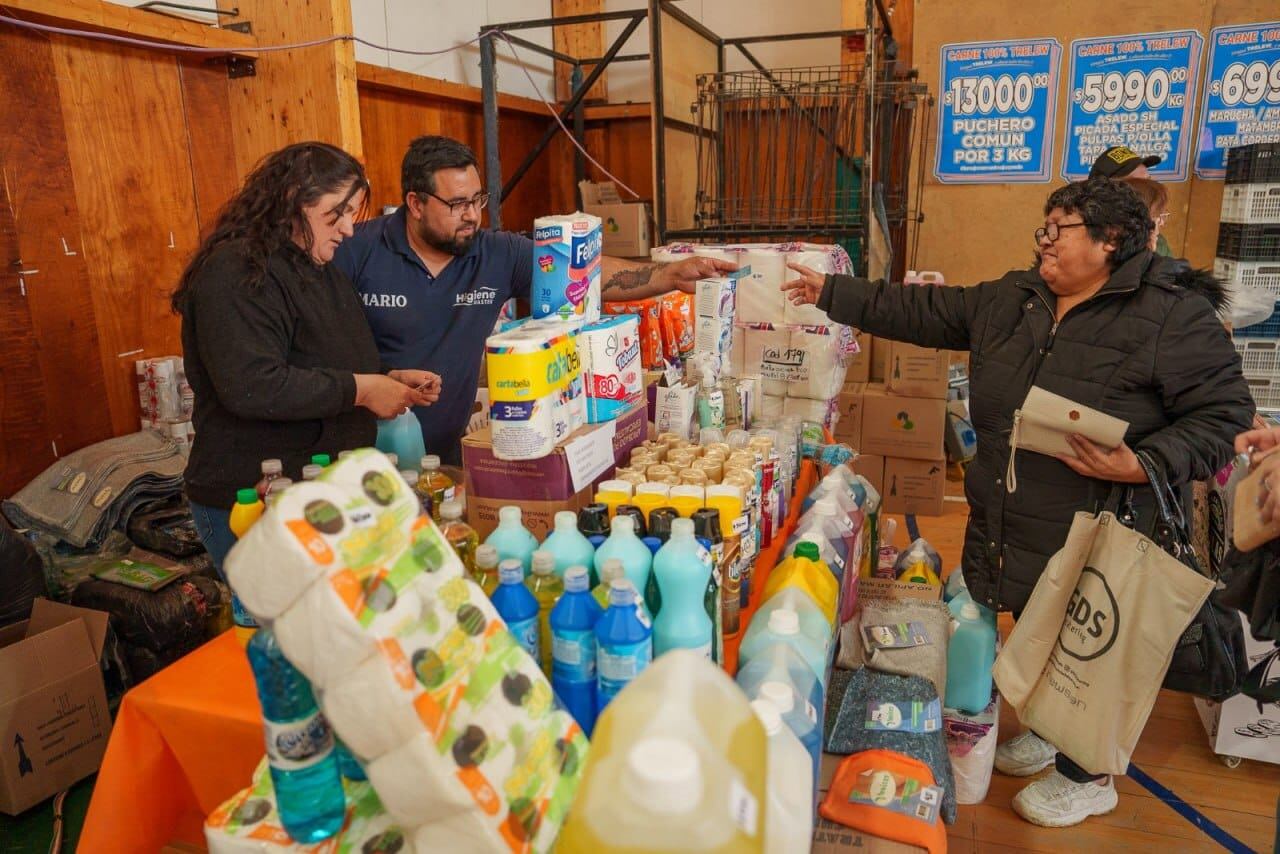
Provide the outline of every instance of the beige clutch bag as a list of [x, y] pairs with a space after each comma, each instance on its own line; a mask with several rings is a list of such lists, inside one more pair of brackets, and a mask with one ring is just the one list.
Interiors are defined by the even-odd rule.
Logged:
[[1014, 424], [1010, 439], [1013, 450], [1010, 454], [1007, 489], [1011, 493], [1017, 490], [1014, 469], [1014, 457], [1019, 449], [1053, 456], [1060, 455], [1076, 456], [1065, 438], [1071, 433], [1082, 435], [1108, 451], [1116, 448], [1122, 443], [1129, 424], [1123, 420], [1037, 387], [1032, 387], [1022, 405], [1014, 414]]

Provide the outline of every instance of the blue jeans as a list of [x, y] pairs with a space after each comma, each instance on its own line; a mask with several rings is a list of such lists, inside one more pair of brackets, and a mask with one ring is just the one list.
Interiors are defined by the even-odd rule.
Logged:
[[189, 502], [190, 508], [197, 533], [220, 575], [225, 583], [226, 577], [223, 565], [227, 555], [237, 540], [229, 526], [230, 511]]

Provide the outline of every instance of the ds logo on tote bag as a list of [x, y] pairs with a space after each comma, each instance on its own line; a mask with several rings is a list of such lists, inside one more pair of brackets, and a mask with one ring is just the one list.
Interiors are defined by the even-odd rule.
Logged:
[[1116, 598], [1103, 574], [1091, 566], [1086, 566], [1081, 572], [1079, 580], [1070, 600], [1058, 642], [1064, 653], [1080, 661], [1090, 661], [1103, 655], [1112, 648], [1120, 631], [1120, 613]]

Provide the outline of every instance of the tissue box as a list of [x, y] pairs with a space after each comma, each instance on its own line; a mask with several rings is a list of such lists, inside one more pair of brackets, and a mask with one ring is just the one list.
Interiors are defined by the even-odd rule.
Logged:
[[709, 317], [726, 319], [732, 321], [736, 313], [736, 302], [739, 280], [746, 276], [750, 277], [750, 267], [742, 266], [738, 270], [724, 276], [698, 280], [695, 284], [695, 311], [699, 318]]
[[587, 419], [590, 424], [614, 419], [639, 401], [643, 387], [640, 350], [638, 317], [630, 316], [618, 316], [585, 326], [578, 334], [577, 339], [586, 394]]

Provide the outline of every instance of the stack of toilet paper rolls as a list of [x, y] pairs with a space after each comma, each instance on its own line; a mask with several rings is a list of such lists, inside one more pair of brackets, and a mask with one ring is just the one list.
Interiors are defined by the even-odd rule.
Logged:
[[780, 289], [783, 283], [800, 275], [786, 265], [799, 264], [826, 274], [851, 274], [852, 264], [841, 246], [800, 243], [746, 244], [698, 244], [678, 243], [652, 249], [652, 260], [670, 263], [694, 255], [730, 261], [750, 268], [750, 275], [737, 282], [735, 329], [727, 373], [737, 377], [759, 376], [763, 383], [762, 415], [766, 418], [793, 415], [834, 427], [837, 403], [850, 357], [857, 349], [851, 329], [831, 322], [825, 313], [813, 305], [793, 306]]
[[549, 681], [517, 643], [481, 588], [464, 576], [464, 567], [429, 517], [420, 515], [417, 499], [384, 455], [367, 448], [331, 466], [319, 480], [289, 488], [230, 553], [226, 568], [233, 588], [255, 618], [274, 629], [285, 655], [312, 682], [328, 721], [362, 763], [388, 814], [408, 831], [417, 850], [500, 850], [540, 852], [551, 848], [575, 792], [587, 743], [572, 717], [556, 707]]

